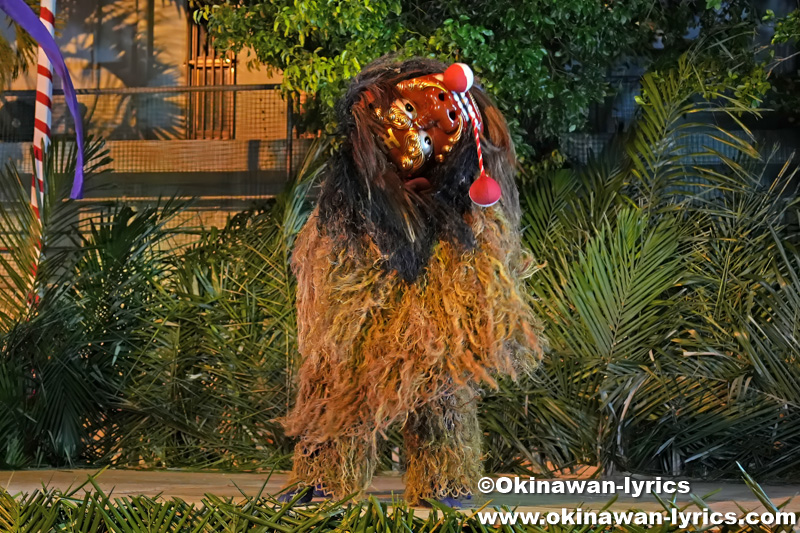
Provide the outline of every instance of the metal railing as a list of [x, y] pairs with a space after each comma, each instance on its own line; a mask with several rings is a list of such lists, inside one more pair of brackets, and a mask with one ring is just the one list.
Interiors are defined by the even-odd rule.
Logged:
[[[119, 195], [134, 198], [178, 194], [210, 199], [246, 198], [271, 196], [280, 191], [306, 152], [304, 139], [295, 139], [291, 103], [282, 97], [279, 85], [271, 84], [204, 87], [157, 87], [78, 90], [79, 107], [84, 116], [88, 132], [106, 139], [113, 162], [109, 179], [118, 187]], [[608, 138], [631, 127], [636, 113], [634, 98], [639, 93], [640, 78], [636, 76], [613, 76], [608, 79], [614, 91], [604, 102], [591, 106], [588, 123], [583, 132], [565, 136], [564, 150], [575, 159], [585, 162], [589, 152], [599, 152]], [[0, 94], [0, 161], [14, 160], [23, 172], [31, 172], [30, 145], [33, 135], [35, 91], [9, 91]], [[73, 135], [73, 124], [60, 91], [53, 96], [53, 137]]]
[[[76, 89], [80, 109], [91, 130], [109, 140], [167, 140], [253, 138], [282, 138], [286, 131], [287, 103], [282, 99], [279, 84], [239, 85], [216, 87], [146, 87], [103, 89]], [[0, 142], [31, 142], [33, 132], [35, 91], [8, 91], [0, 93]], [[55, 90], [53, 98], [53, 117], [51, 129], [55, 135], [73, 133], [73, 123], [64, 103], [63, 91]]]
[[[121, 194], [129, 197], [150, 196], [175, 193], [203, 197], [251, 197], [271, 196], [280, 190], [304, 154], [302, 142], [293, 141], [291, 103], [282, 97], [279, 86], [273, 84], [212, 87], [157, 87], [78, 90], [79, 108], [84, 117], [87, 132], [105, 139], [113, 160], [110, 178], [122, 189]], [[0, 160], [14, 160], [23, 172], [32, 172], [28, 155], [33, 136], [35, 91], [8, 91], [0, 94]], [[63, 92], [55, 91], [53, 99], [52, 134], [54, 138], [74, 136], [74, 126], [64, 100]]]

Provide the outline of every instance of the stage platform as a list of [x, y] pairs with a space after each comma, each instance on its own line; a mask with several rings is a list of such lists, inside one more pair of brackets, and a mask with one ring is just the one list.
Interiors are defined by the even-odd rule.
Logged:
[[[275, 494], [284, 486], [287, 477], [285, 473], [264, 474], [242, 473], [195, 472], [177, 470], [155, 471], [115, 470], [109, 469], [97, 475], [96, 482], [111, 498], [138, 495], [158, 496], [165, 499], [178, 498], [191, 503], [200, 504], [205, 494], [241, 499], [242, 494], [249, 496], [257, 495], [266, 481], [265, 493]], [[578, 508], [585, 510], [599, 510], [611, 499], [613, 495], [597, 494], [494, 494], [488, 495], [478, 494], [475, 500], [476, 508], [484, 504], [513, 507], [518, 506], [523, 510], [547, 511]], [[45, 470], [0, 471], [0, 486], [12, 494], [29, 493], [45, 486], [65, 491], [78, 486], [97, 470], [60, 470]], [[744, 483], [724, 482], [690, 482], [691, 494], [702, 497], [718, 489], [717, 493], [706, 499], [711, 510], [721, 512], [740, 511], [739, 505], [747, 510], [759, 511], [764, 509], [754, 494]], [[783, 510], [800, 512], [800, 484], [762, 485], [763, 489], [776, 505], [793, 499]], [[380, 500], [391, 501], [393, 497], [402, 496], [403, 484], [401, 476], [388, 474], [376, 476], [369, 492]], [[647, 494], [637, 497], [620, 493], [610, 509], [615, 510], [637, 509], [647, 511], [657, 511], [663, 509], [654, 496]], [[678, 502], [685, 505], [691, 502], [690, 495], [678, 495]], [[619, 484], [623, 483], [623, 476], [608, 477]], [[656, 479], [636, 476], [637, 480]]]

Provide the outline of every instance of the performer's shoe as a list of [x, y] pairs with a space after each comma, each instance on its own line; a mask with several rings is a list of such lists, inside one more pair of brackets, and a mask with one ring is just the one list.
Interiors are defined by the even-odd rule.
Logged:
[[446, 496], [437, 500], [440, 504], [450, 507], [454, 509], [460, 509], [469, 503], [472, 498], [471, 494], [461, 496], [457, 497]]
[[[318, 497], [323, 498], [328, 496], [320, 485], [316, 485], [313, 490], [308, 490], [299, 498], [294, 503], [298, 505], [302, 505], [310, 503], [314, 497]], [[284, 493], [278, 497], [278, 503], [287, 503], [291, 501], [301, 492], [305, 490], [308, 487], [299, 487]]]

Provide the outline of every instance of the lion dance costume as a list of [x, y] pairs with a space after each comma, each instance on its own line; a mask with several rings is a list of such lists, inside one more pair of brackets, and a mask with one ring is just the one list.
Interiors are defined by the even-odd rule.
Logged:
[[481, 89], [472, 86], [472, 71], [459, 63], [447, 68], [434, 60], [416, 59], [399, 62], [385, 58], [371, 63], [353, 80], [338, 109], [343, 144], [327, 166], [318, 204], [297, 238], [292, 263], [297, 278], [298, 339], [302, 360], [296, 405], [283, 422], [288, 434], [298, 437], [291, 480], [299, 486], [314, 486], [336, 499], [368, 488], [377, 462], [379, 437], [391, 426], [402, 427], [405, 442], [406, 498], [411, 504], [427, 499], [457, 499], [469, 496], [481, 475], [482, 433], [478, 425], [477, 402], [482, 386], [495, 386], [497, 375], [515, 375], [533, 367], [541, 355], [543, 342], [521, 281], [531, 270], [531, 262], [522, 251], [518, 229], [520, 211], [514, 179], [515, 155], [504, 118]]

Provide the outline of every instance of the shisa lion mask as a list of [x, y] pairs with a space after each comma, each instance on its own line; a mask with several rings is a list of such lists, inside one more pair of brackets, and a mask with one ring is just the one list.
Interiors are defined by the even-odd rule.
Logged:
[[488, 207], [497, 203], [518, 224], [518, 197], [513, 181], [515, 164], [514, 151], [505, 119], [483, 90], [473, 82], [471, 70], [462, 64], [445, 65], [434, 60], [417, 58], [399, 62], [387, 57], [370, 64], [354, 78], [337, 106], [337, 122], [343, 144], [330, 161], [319, 199], [320, 222], [332, 232], [345, 237], [354, 249], [361, 247], [365, 236], [381, 250], [386, 272], [396, 271], [411, 282], [424, 270], [436, 243], [443, 240], [459, 244], [465, 250], [473, 249], [476, 243], [469, 216], [479, 206]]
[[469, 91], [473, 82], [473, 75], [469, 67], [460, 63], [452, 64], [444, 73], [426, 75], [402, 81], [395, 86], [400, 97], [393, 101], [387, 110], [374, 105], [374, 98], [367, 97], [367, 103], [375, 118], [374, 131], [381, 141], [384, 150], [402, 178], [410, 182], [425, 182], [424, 174], [432, 165], [443, 163], [462, 136], [471, 132], [474, 136], [479, 159], [480, 175], [470, 189], [470, 198], [477, 204], [488, 208], [500, 199], [500, 186], [487, 175], [483, 165], [479, 135], [484, 130], [478, 107]]

